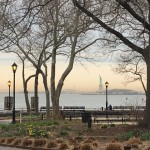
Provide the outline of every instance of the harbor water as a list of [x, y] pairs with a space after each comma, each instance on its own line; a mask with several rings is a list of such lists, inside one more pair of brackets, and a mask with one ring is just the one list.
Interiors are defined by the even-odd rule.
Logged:
[[[60, 106], [85, 106], [86, 109], [99, 109], [102, 107], [104, 107], [105, 109], [106, 103], [106, 95], [92, 94], [61, 94], [60, 99]], [[145, 104], [145, 95], [108, 95], [108, 105], [117, 106], [144, 106]], [[26, 107], [24, 95], [23, 93], [16, 93], [15, 99], [16, 105], [16, 109], [25, 109]], [[44, 106], [46, 106], [46, 98], [44, 93], [39, 93], [39, 107]], [[0, 93], [0, 109], [3, 110], [4, 108], [4, 97], [9, 95], [6, 93]], [[31, 103], [31, 97], [35, 96], [34, 95], [33, 93], [31, 94], [29, 94], [29, 97]]]

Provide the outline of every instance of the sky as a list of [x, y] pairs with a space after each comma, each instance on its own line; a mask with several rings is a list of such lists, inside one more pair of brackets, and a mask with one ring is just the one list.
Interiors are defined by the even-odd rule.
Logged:
[[[75, 63], [74, 67], [72, 71], [65, 80], [63, 90], [69, 90], [85, 92], [95, 92], [99, 90], [99, 75], [101, 76], [103, 85], [103, 89], [105, 89], [105, 81], [109, 82], [109, 89], [129, 89], [143, 92], [143, 89], [141, 84], [139, 81], [125, 86], [124, 83], [124, 76], [120, 75], [114, 73], [111, 68], [112, 64], [105, 62], [98, 62], [95, 64], [87, 63], [86, 62], [84, 67], [79, 64], [80, 63]], [[16, 91], [20, 92], [23, 91], [22, 80], [22, 66], [20, 60], [14, 55], [16, 54], [5, 54], [1, 53], [0, 56], [0, 73], [0, 92], [6, 92], [8, 91], [8, 87], [7, 83], [10, 79], [13, 85], [13, 71], [12, 70], [11, 65], [15, 62], [18, 66], [16, 73]], [[61, 61], [57, 65], [57, 69], [56, 74], [57, 74], [56, 78], [57, 82], [64, 69], [66, 65], [66, 63]], [[34, 73], [34, 69], [28, 66], [26, 69], [26, 77], [27, 77], [33, 73]], [[39, 85], [39, 89], [40, 91], [44, 91], [43, 83], [41, 78], [40, 77]], [[29, 91], [33, 91], [33, 80], [29, 83], [28, 87]], [[11, 91], [13, 87], [12, 85], [11, 87]], [[50, 79], [50, 76], [47, 77]]]

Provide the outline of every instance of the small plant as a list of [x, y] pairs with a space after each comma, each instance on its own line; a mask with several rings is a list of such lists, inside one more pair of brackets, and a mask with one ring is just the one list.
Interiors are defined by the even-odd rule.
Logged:
[[46, 140], [44, 139], [35, 139], [34, 141], [34, 145], [32, 146], [38, 147], [42, 147], [46, 145]]
[[7, 144], [11, 144], [15, 139], [16, 138], [8, 138], [7, 140]]
[[150, 140], [150, 131], [148, 132], [142, 132], [141, 134], [141, 138], [143, 141], [148, 140]]
[[63, 140], [60, 138], [59, 138], [54, 141], [57, 143], [63, 143]]
[[110, 143], [106, 146], [106, 150], [121, 150], [121, 148], [120, 144], [113, 142], [111, 143]]
[[81, 142], [83, 139], [83, 137], [78, 136], [74, 138], [76, 139], [75, 140], [79, 142]]
[[16, 138], [13, 144], [14, 145], [16, 146], [17, 145], [21, 144], [21, 139], [20, 138]]
[[99, 146], [98, 142], [94, 141], [92, 144], [93, 146], [97, 148]]
[[135, 131], [130, 131], [130, 132], [123, 134], [118, 135], [116, 138], [117, 139], [120, 141], [127, 141], [131, 138], [135, 137]]
[[31, 139], [27, 139], [27, 138], [23, 140], [22, 145], [23, 146], [25, 147], [31, 145], [32, 144], [32, 140]]
[[75, 145], [72, 150], [80, 150], [80, 146], [79, 145]]
[[134, 138], [131, 138], [126, 142], [130, 145], [135, 145], [142, 144], [141, 139], [140, 138], [132, 137]]
[[106, 129], [108, 126], [105, 124], [101, 126], [102, 129]]
[[1, 138], [0, 141], [0, 143], [5, 143], [6, 139], [5, 138]]
[[53, 148], [57, 147], [57, 143], [53, 141], [51, 141], [47, 144], [47, 148]]
[[62, 136], [67, 136], [68, 135], [68, 131], [64, 130], [60, 131], [59, 135]]
[[115, 124], [110, 124], [110, 127], [115, 127]]
[[91, 139], [87, 139], [82, 142], [86, 143], [92, 143], [94, 141]]
[[90, 140], [95, 141], [95, 139], [96, 138], [92, 137], [87, 138]]
[[55, 121], [54, 120], [53, 125], [59, 125], [59, 122]]
[[87, 144], [81, 145], [81, 148], [79, 149], [84, 150], [94, 150], [91, 145], [86, 143]]
[[31, 124], [28, 128], [28, 133], [31, 137], [35, 137], [38, 138], [43, 137], [47, 138], [48, 137], [48, 133], [44, 130], [41, 130], [40, 127], [35, 127], [32, 125]]
[[64, 150], [68, 149], [68, 145], [65, 143], [61, 143], [59, 149], [60, 150]]
[[76, 144], [76, 140], [72, 138], [70, 138], [69, 141], [70, 144]]

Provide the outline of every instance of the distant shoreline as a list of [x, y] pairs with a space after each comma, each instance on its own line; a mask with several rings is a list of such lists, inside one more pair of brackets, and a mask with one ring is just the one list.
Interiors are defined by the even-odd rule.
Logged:
[[[135, 93], [132, 94], [128, 93], [117, 94], [119, 93], [116, 94], [111, 94], [113, 93], [107, 95], [146, 95], [142, 93], [140, 94], [141, 93], [136, 94], [138, 93], [133, 94]], [[80, 93], [80, 95], [105, 95], [107, 94], [103, 94], [89, 93]], [[68, 94], [72, 94], [70, 93], [65, 93]], [[76, 93], [71, 93], [74, 94]]]

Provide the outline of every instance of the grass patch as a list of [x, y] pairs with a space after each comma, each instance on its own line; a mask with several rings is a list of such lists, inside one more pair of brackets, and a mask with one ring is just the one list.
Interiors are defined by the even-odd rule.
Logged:
[[126, 141], [134, 137], [139, 137], [142, 139], [140, 140], [147, 141], [145, 140], [150, 140], [150, 131], [144, 131], [140, 130], [142, 131], [134, 130], [127, 133], [121, 134], [119, 134], [116, 138], [117, 140], [122, 141]]

